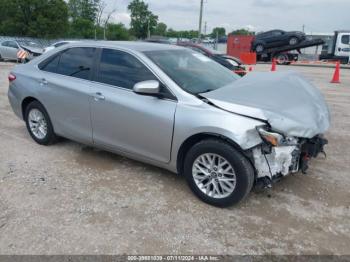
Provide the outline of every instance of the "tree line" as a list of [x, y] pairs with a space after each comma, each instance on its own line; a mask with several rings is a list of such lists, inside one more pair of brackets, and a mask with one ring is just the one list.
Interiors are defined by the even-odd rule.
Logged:
[[[142, 39], [146, 38], [150, 35], [179, 38], [186, 38], [190, 39], [198, 37], [198, 31], [192, 30], [177, 31], [167, 27], [165, 23], [159, 22], [158, 16], [154, 14], [149, 10], [149, 6], [142, 0], [134, 0], [129, 3], [128, 8], [131, 19], [129, 30], [124, 24], [113, 22], [113, 16], [116, 12], [116, 9], [108, 10], [105, 0], [70, 0], [66, 1], [62, 0], [0, 0], [0, 35], [13, 36], [19, 37], [24, 36], [52, 39], [61, 38], [96, 39], [121, 40]], [[214, 28], [212, 33], [208, 35], [214, 38], [217, 36], [221, 37], [226, 35], [225, 28]], [[248, 33], [244, 29], [240, 29], [239, 33]]]

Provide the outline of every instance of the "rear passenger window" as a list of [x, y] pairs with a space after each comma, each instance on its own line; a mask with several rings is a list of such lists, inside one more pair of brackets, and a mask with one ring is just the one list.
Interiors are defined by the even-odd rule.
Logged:
[[121, 51], [109, 49], [103, 49], [102, 51], [99, 72], [97, 79], [98, 82], [109, 84], [115, 86], [132, 89], [135, 84], [142, 81], [151, 80], [157, 80], [153, 73], [137, 59], [133, 56], [127, 53]]
[[57, 71], [57, 67], [59, 62], [60, 56], [61, 55], [55, 55], [52, 59], [52, 57], [45, 61], [39, 65], [39, 68], [44, 71], [56, 73]]
[[39, 68], [44, 71], [61, 74], [64, 75], [89, 80], [93, 65], [94, 61], [94, 57], [96, 48], [77, 47], [75, 48], [71, 48], [58, 54], [54, 55], [48, 59], [39, 64]]
[[76, 48], [72, 48], [65, 51], [61, 54], [60, 59], [57, 70], [58, 74], [75, 77], [83, 79], [90, 79], [90, 73], [92, 70], [94, 60], [95, 48], [78, 47]]

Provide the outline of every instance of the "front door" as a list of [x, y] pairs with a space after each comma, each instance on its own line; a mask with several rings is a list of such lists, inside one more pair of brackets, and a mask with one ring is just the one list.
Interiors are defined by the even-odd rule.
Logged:
[[338, 36], [336, 44], [335, 52], [335, 56], [340, 56], [344, 57], [344, 56], [348, 57], [350, 54], [350, 33], [339, 33]]
[[[175, 99], [141, 95], [137, 94], [132, 91], [133, 85], [141, 81], [152, 80], [158, 80], [154, 74], [136, 57], [128, 53], [122, 51], [111, 49], [103, 49], [101, 52], [99, 68], [95, 77], [94, 90], [94, 96], [91, 102], [91, 114], [94, 143], [101, 146], [128, 153], [161, 162], [169, 162], [172, 140], [175, 111], [177, 103]], [[162, 92], [169, 92], [164, 86]]]
[[19, 49], [19, 48], [16, 42], [14, 41], [6, 41], [1, 44], [2, 45], [2, 49], [1, 56], [6, 59], [17, 60], [17, 53]]

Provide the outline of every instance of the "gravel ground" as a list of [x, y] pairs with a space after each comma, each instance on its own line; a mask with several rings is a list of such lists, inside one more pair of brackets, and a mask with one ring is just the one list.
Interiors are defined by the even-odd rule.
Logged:
[[[209, 206], [196, 198], [190, 191], [183, 178], [164, 170], [66, 140], [48, 147], [38, 145], [31, 140], [22, 121], [16, 118], [10, 107], [7, 97], [7, 74], [14, 65], [10, 63], [0, 63], [0, 254], [214, 254], [350, 254], [350, 103], [350, 70], [342, 70], [342, 84], [329, 84], [333, 70], [328, 68], [288, 67], [279, 66], [277, 70], [295, 70], [303, 73], [319, 86], [328, 101], [333, 118], [332, 127], [328, 133], [327, 159], [321, 157], [312, 161], [308, 175], [297, 174], [288, 176], [269, 190], [254, 192], [242, 203], [234, 207], [221, 209]], [[270, 65], [258, 65], [253, 70], [268, 71]]]

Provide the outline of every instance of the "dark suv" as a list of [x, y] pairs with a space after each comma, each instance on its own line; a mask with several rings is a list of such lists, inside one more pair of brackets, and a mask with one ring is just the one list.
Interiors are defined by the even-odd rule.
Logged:
[[287, 32], [286, 32], [282, 30], [273, 30], [269, 31], [257, 34], [254, 40], [252, 45], [252, 49], [258, 53], [262, 53], [265, 49], [274, 47], [278, 47], [288, 45], [296, 45], [306, 39], [306, 35], [302, 32], [297, 31]]

